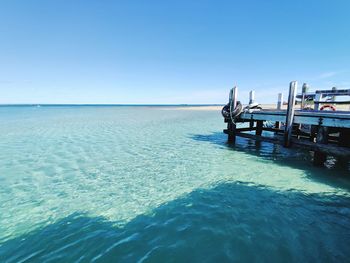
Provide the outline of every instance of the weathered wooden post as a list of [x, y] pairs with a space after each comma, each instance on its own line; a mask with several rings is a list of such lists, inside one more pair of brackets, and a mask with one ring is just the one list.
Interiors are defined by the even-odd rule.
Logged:
[[[316, 143], [319, 144], [327, 144], [328, 142], [328, 127], [323, 126], [319, 126], [318, 129], [316, 139]], [[327, 156], [325, 153], [319, 151], [315, 151], [314, 154], [314, 161], [313, 159], [314, 165], [319, 166], [323, 165], [326, 160]]]
[[[233, 122], [231, 118], [230, 119], [228, 122], [227, 131], [228, 129], [228, 142], [231, 143], [235, 143], [236, 137], [236, 124]], [[230, 110], [230, 115], [232, 112], [235, 108], [237, 104], [237, 101], [238, 89], [236, 86], [230, 90], [229, 100]]]
[[232, 105], [231, 103], [232, 107], [232, 110], [234, 110], [237, 105], [237, 102], [238, 90], [237, 86], [233, 86], [235, 87], [232, 89]]
[[310, 138], [308, 139], [312, 142], [316, 142], [315, 141], [317, 130], [317, 125], [311, 125], [310, 134]]
[[[257, 121], [256, 124], [256, 135], [260, 136], [262, 135], [263, 127], [263, 121]], [[250, 104], [254, 103], [255, 99], [255, 93], [254, 91], [250, 91], [250, 99], [249, 104]]]
[[286, 116], [286, 121], [284, 135], [284, 146], [286, 147], [290, 147], [291, 143], [293, 124], [294, 115], [295, 107], [295, 103], [297, 88], [297, 81], [292, 81], [290, 84], [288, 100], [288, 106]]
[[250, 91], [249, 96], [249, 104], [253, 104], [255, 101], [255, 91]]
[[[350, 149], [350, 129], [348, 128], [340, 128], [339, 131], [339, 136], [338, 145], [342, 147], [349, 147]], [[348, 164], [349, 158], [339, 156], [337, 159], [337, 164], [346, 167], [348, 167]]]
[[[282, 109], [283, 101], [283, 93], [279, 93], [278, 96], [277, 106], [277, 110], [281, 110]], [[281, 123], [277, 121], [276, 123], [275, 121], [275, 127], [276, 129], [280, 129], [281, 127]]]
[[[249, 105], [253, 104], [255, 101], [255, 91], [250, 91], [249, 96]], [[253, 120], [249, 122], [249, 128], [252, 129], [254, 128], [254, 122]]]
[[263, 127], [263, 122], [262, 120], [258, 120], [256, 124], [256, 135], [260, 136], [262, 135]]
[[[306, 93], [308, 92], [309, 88], [307, 84], [305, 83], [303, 83], [302, 88], [302, 96], [301, 101], [300, 108], [302, 111], [305, 107], [306, 103], [305, 97], [306, 99]], [[297, 139], [300, 139], [300, 136], [302, 124], [298, 124], [297, 137]]]
[[338, 131], [340, 132], [339, 137], [338, 145], [341, 146], [346, 147], [350, 147], [350, 129], [348, 128], [342, 128]]
[[302, 94], [301, 105], [301, 109], [304, 109], [305, 105], [305, 101], [306, 93], [308, 92], [309, 88], [309, 87], [305, 82], [302, 87]]

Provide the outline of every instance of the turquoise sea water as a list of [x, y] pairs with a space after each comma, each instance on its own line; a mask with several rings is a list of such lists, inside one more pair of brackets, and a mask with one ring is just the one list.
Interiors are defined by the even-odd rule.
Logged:
[[252, 262], [347, 262], [350, 257], [350, 175], [348, 165], [328, 159], [328, 169], [311, 166], [310, 153], [304, 151], [288, 150], [278, 146], [241, 139], [234, 146], [226, 145], [226, 136], [221, 132], [225, 126], [219, 112], [211, 111], [180, 110], [174, 107], [0, 107], [0, 262]]

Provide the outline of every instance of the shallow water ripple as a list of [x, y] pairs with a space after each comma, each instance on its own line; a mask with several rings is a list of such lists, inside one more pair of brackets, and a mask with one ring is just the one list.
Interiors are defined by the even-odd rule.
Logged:
[[347, 242], [350, 238], [350, 222], [349, 168], [332, 160], [328, 170], [310, 166], [310, 152], [291, 150], [265, 143], [258, 143], [239, 138], [235, 146], [227, 145], [223, 131], [224, 125], [218, 112], [204, 111], [188, 111], [155, 107], [70, 107], [10, 108], [0, 107], [0, 184], [0, 262], [50, 262], [54, 261], [77, 262], [136, 262], [176, 262], [191, 261], [204, 262], [261, 261], [292, 262], [309, 261], [334, 262], [347, 261], [350, 255], [347, 248]]

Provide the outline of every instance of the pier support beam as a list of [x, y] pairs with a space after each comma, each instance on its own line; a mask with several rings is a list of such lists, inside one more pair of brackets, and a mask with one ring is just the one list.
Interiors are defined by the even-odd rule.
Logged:
[[316, 135], [317, 131], [317, 127], [319, 126], [316, 125], [311, 125], [310, 134], [310, 138], [308, 139], [312, 142], [315, 142]]
[[256, 135], [260, 136], [262, 135], [263, 127], [263, 121], [257, 121], [256, 126]]
[[291, 143], [292, 132], [293, 126], [294, 113], [295, 109], [295, 104], [297, 88], [297, 81], [292, 81], [290, 84], [288, 100], [288, 105], [286, 117], [286, 122], [284, 136], [284, 146], [286, 147], [290, 147]]
[[[338, 145], [341, 147], [345, 147], [350, 148], [350, 129], [348, 128], [341, 128], [339, 132], [339, 136]], [[349, 162], [350, 158], [348, 158], [338, 157], [337, 161], [337, 165], [343, 167], [347, 167]]]
[[235, 124], [231, 122], [229, 122], [228, 125], [228, 143], [235, 143], [236, 139], [236, 124]]
[[338, 146], [350, 147], [350, 129], [342, 128], [341, 130], [340, 128], [339, 140], [338, 144], [340, 145]]
[[[318, 128], [316, 139], [316, 143], [321, 144], [327, 144], [328, 142], [328, 127], [320, 126]], [[326, 160], [327, 156], [328, 155], [323, 152], [319, 151], [315, 151], [314, 154], [314, 159], [313, 161], [315, 166], [322, 166]]]

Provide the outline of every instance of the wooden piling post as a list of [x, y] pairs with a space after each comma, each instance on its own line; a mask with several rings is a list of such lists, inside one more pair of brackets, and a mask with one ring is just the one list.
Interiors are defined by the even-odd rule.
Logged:
[[236, 124], [232, 123], [233, 122], [228, 122], [228, 127], [227, 125], [228, 133], [228, 143], [235, 143], [236, 137]]
[[305, 101], [306, 93], [307, 93], [309, 88], [307, 84], [305, 82], [302, 87], [302, 94], [301, 105], [301, 109], [304, 109], [305, 105]]
[[284, 134], [284, 146], [286, 147], [290, 147], [292, 134], [293, 124], [294, 115], [295, 107], [295, 103], [297, 88], [297, 81], [293, 81], [290, 83], [288, 101], [288, 105], [286, 117], [286, 122]]
[[338, 145], [339, 143], [339, 146], [350, 147], [350, 129], [342, 128], [340, 130]]
[[231, 88], [229, 92], [229, 104], [230, 106], [233, 98], [233, 91], [234, 93], [233, 88]]
[[[236, 137], [236, 124], [230, 119], [228, 123], [227, 129], [228, 131], [228, 142], [231, 143], [235, 143]], [[230, 111], [231, 112], [234, 110], [237, 104], [237, 101], [238, 89], [235, 85], [230, 91], [229, 99]]]
[[256, 126], [256, 135], [260, 136], [262, 135], [263, 127], [263, 121], [259, 120], [261, 121], [257, 121]]
[[253, 104], [255, 101], [255, 91], [250, 91], [249, 96], [249, 104]]
[[[327, 144], [328, 142], [328, 127], [322, 126], [318, 126], [318, 129], [316, 139], [316, 143], [319, 144]], [[318, 166], [322, 166], [326, 160], [327, 156], [324, 152], [316, 151], [314, 153], [314, 159], [313, 161], [314, 165]]]
[[[305, 102], [306, 94], [308, 92], [309, 88], [307, 84], [305, 82], [302, 86], [302, 95], [300, 108], [302, 111], [305, 107], [306, 101]], [[300, 133], [302, 125], [301, 122], [299, 125], [298, 123], [298, 128], [297, 139], [300, 139]]]
[[315, 142], [315, 140], [317, 132], [317, 125], [311, 125], [310, 134], [310, 138], [308, 139], [312, 142]]
[[249, 126], [250, 130], [253, 130], [254, 128], [254, 121], [252, 120], [250, 121], [249, 122]]
[[232, 110], [234, 110], [237, 104], [237, 100], [238, 90], [237, 86], [233, 86], [235, 87], [232, 89], [233, 94], [232, 92]]
[[[249, 104], [253, 104], [255, 101], [255, 91], [250, 91], [249, 96]], [[253, 129], [254, 127], [254, 121], [250, 121], [249, 126], [250, 129]]]
[[[283, 93], [279, 93], [278, 96], [277, 106], [277, 110], [281, 110], [282, 109], [283, 101]], [[275, 128], [278, 129], [282, 128], [281, 127], [281, 123], [277, 121], [275, 124]]]
[[[338, 145], [342, 147], [349, 147], [350, 149], [350, 129], [348, 128], [340, 128], [339, 131], [339, 136]], [[338, 157], [337, 160], [337, 164], [341, 166], [347, 167], [349, 159], [347, 158]]]

